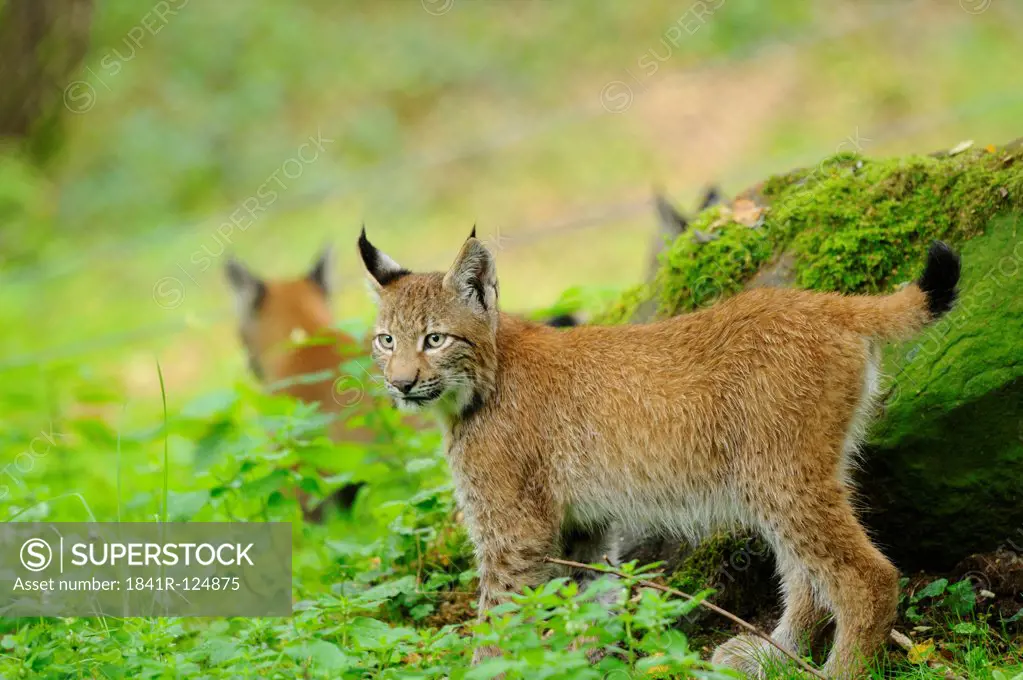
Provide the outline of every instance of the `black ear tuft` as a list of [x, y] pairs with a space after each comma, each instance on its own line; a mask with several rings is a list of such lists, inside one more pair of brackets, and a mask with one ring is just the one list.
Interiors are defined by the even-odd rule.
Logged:
[[245, 266], [233, 256], [229, 256], [225, 264], [225, 274], [228, 281], [233, 288], [237, 289], [243, 286], [248, 279], [252, 277]]
[[934, 318], [939, 317], [951, 309], [958, 296], [957, 286], [961, 271], [961, 264], [959, 255], [943, 242], [935, 240], [930, 245], [925, 269], [917, 284], [926, 295], [930, 314]]
[[655, 202], [658, 214], [662, 227], [675, 234], [680, 234], [686, 230], [689, 225], [688, 220], [673, 207], [661, 193], [655, 194]]
[[358, 246], [362, 260], [368, 270], [372, 270], [376, 260], [376, 250], [367, 239], [365, 226], [363, 224], [358, 241]]
[[242, 263], [232, 256], [228, 258], [225, 267], [226, 276], [235, 294], [237, 305], [241, 313], [255, 312], [261, 307], [266, 295], [266, 286], [263, 281], [253, 274]]
[[326, 295], [330, 295], [332, 291], [332, 256], [333, 250], [332, 246], [328, 244], [324, 248], [319, 257], [306, 277], [318, 287]]
[[363, 225], [358, 242], [360, 254], [367, 271], [379, 286], [383, 287], [402, 277], [411, 273], [410, 271], [401, 267], [388, 256], [380, 251], [369, 242], [366, 236], [365, 226]]
[[476, 238], [476, 225], [474, 222], [471, 233], [469, 237], [470, 238]]
[[698, 210], [702, 211], [712, 206], [722, 202], [722, 196], [719, 187], [712, 185], [706, 189], [702, 200]]

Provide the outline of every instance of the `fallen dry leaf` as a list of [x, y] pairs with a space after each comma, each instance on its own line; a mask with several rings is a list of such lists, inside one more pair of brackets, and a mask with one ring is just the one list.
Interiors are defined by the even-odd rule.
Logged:
[[971, 148], [974, 144], [974, 140], [966, 140], [961, 142], [954, 147], [948, 152], [949, 156], [953, 156], [963, 152]]
[[935, 645], [932, 639], [929, 639], [913, 645], [908, 652], [908, 660], [914, 664], [925, 664], [935, 650]]
[[758, 226], [761, 222], [765, 208], [747, 199], [740, 199], [735, 201], [732, 207], [732, 218], [735, 222], [750, 227]]

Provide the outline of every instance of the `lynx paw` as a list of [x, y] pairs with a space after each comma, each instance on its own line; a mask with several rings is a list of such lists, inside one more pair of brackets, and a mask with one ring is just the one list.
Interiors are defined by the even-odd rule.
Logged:
[[752, 680], [760, 680], [767, 677], [766, 668], [777, 651], [762, 639], [756, 636], [743, 634], [734, 637], [719, 646], [715, 651], [712, 657], [712, 663], [730, 668], [739, 671]]
[[501, 651], [499, 647], [493, 646], [482, 646], [475, 649], [472, 661], [472, 665], [474, 666], [488, 659], [501, 656]]
[[573, 641], [570, 646], [571, 650], [585, 649], [586, 658], [590, 664], [595, 665], [601, 661], [607, 654], [607, 650], [601, 647], [593, 646], [599, 639], [595, 637], [580, 637]]

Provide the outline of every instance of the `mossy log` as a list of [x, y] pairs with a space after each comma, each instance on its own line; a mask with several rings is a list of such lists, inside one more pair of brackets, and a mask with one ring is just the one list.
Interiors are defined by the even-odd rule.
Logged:
[[[710, 207], [691, 226], [718, 238], [698, 244], [686, 232], [667, 248], [653, 280], [626, 293], [596, 322], [617, 323], [665, 317], [704, 307], [753, 285], [781, 285], [848, 293], [884, 293], [919, 276], [929, 240], [943, 239], [961, 251], [964, 266], [959, 305], [920, 337], [886, 349], [886, 394], [863, 454], [863, 468], [856, 478], [862, 495], [863, 518], [880, 546], [904, 570], [947, 570], [972, 553], [996, 550], [1023, 527], [1023, 230], [1023, 144], [1018, 140], [1008, 146], [878, 160], [843, 153], [817, 165], [774, 177], [743, 194], [764, 210], [759, 220], [736, 222], [728, 206]], [[693, 575], [685, 564], [677, 574]]]

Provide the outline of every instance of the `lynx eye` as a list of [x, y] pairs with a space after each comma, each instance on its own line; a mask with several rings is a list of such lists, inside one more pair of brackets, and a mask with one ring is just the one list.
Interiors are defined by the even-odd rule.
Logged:
[[446, 340], [447, 336], [439, 333], [433, 333], [426, 336], [424, 344], [426, 349], [435, 349], [441, 347]]
[[387, 334], [380, 334], [376, 336], [376, 341], [378, 345], [381, 349], [388, 350], [392, 350], [394, 346], [394, 340], [392, 336]]

